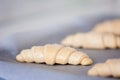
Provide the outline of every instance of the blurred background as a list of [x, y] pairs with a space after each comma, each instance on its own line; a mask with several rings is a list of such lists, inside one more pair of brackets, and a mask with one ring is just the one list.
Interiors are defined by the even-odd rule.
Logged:
[[[8, 36], [17, 32], [22, 32], [40, 29], [48, 31], [49, 29], [53, 29], [53, 31], [57, 30], [58, 29], [64, 28], [65, 26], [57, 26], [58, 25], [62, 24], [66, 24], [78, 19], [78, 18], [83, 17], [87, 17], [91, 16], [91, 17], [103, 15], [119, 15], [120, 13], [120, 8], [119, 10], [120, 4], [120, 0], [0, 0], [0, 39], [2, 39]], [[67, 27], [69, 27], [70, 26], [66, 26]]]

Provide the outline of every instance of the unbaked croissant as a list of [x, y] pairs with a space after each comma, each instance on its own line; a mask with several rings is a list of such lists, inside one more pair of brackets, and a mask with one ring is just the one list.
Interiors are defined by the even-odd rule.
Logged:
[[45, 63], [51, 65], [56, 64], [54, 63], [61, 64], [67, 64], [67, 63], [75, 65], [81, 64], [82, 65], [89, 65], [93, 63], [92, 59], [91, 58], [90, 59], [88, 55], [82, 52], [80, 52], [73, 48], [67, 47], [61, 46], [63, 45], [53, 44], [47, 44], [49, 45], [41, 46], [35, 46], [30, 49], [26, 49], [21, 51], [21, 53], [16, 56], [16, 60], [20, 62], [30, 62], [41, 63]]
[[88, 75], [93, 76], [107, 77], [111, 77], [110, 76], [117, 78], [120, 78], [120, 59], [110, 59], [108, 60], [104, 63], [99, 63], [93, 66], [93, 68], [88, 71]]
[[120, 20], [118, 19], [114, 19], [116, 20], [107, 21], [100, 23], [95, 26], [93, 30], [94, 32], [107, 33], [112, 33], [118, 35], [120, 35]]
[[108, 34], [99, 33], [90, 32], [86, 33], [76, 33], [78, 34], [68, 36], [64, 39], [63, 39], [61, 43], [64, 45], [68, 46], [77, 47], [77, 48], [80, 47], [87, 48], [100, 49], [111, 48], [112, 49], [116, 48], [120, 48], [120, 36], [118, 36], [113, 34], [107, 33]]

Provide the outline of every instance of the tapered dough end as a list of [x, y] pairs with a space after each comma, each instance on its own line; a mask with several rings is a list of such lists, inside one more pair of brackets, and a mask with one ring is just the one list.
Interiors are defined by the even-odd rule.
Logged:
[[30, 63], [30, 62], [34, 62], [33, 56], [31, 50], [32, 49], [24, 49], [26, 50], [22, 50], [20, 54], [23, 58], [25, 62]]
[[94, 32], [104, 32], [104, 28], [101, 24], [97, 24], [93, 29]]
[[72, 46], [76, 48], [82, 47], [84, 40], [84, 34], [86, 33], [76, 33], [73, 38], [74, 38], [73, 41], [73, 42]]
[[23, 58], [20, 54], [16, 56], [16, 60], [20, 62], [24, 62]]
[[88, 75], [91, 76], [98, 76], [98, 74], [95, 68], [94, 67], [88, 71]]
[[76, 52], [74, 52], [74, 53], [70, 55], [68, 62], [69, 64], [78, 65], [80, 61], [79, 56], [80, 55]]
[[[68, 63], [71, 64], [76, 65], [80, 64], [83, 65], [89, 65], [93, 63], [94, 62], [90, 59], [86, 59], [90, 57], [86, 54], [82, 52], [75, 52], [70, 55]], [[81, 64], [81, 63], [82, 63], [83, 64]]]
[[96, 66], [96, 69], [97, 73], [98, 71], [98, 76], [103, 77], [108, 77], [112, 75], [111, 72], [111, 71], [108, 64], [104, 63], [98, 63], [100, 64], [96, 64], [95, 68]]
[[82, 47], [82, 44], [84, 40], [83, 41], [84, 37], [83, 39], [84, 35], [84, 33], [76, 33], [75, 35], [71, 35], [66, 37], [66, 38], [62, 40], [61, 44], [62, 44], [66, 46], [71, 46], [77, 48]]
[[91, 76], [95, 76], [106, 77], [110, 75], [110, 73], [108, 67], [105, 65], [107, 64], [101, 63], [97, 64], [96, 64], [88, 71], [88, 75]]
[[[81, 57], [81, 52], [75, 52], [71, 54], [68, 61], [69, 64], [76, 65], [80, 64], [82, 58]], [[82, 52], [82, 54], [83, 54], [83, 53]]]
[[68, 36], [64, 39], [61, 41], [61, 45], [62, 44], [66, 46], [70, 46], [74, 43], [72, 42], [73, 40], [73, 35], [69, 35], [71, 36]]
[[100, 63], [93, 66], [93, 68], [88, 71], [88, 75], [93, 76], [107, 77], [110, 77], [111, 76], [115, 78], [120, 78], [120, 68], [119, 70], [120, 66], [120, 59], [109, 59], [104, 63]]
[[84, 58], [81, 63], [81, 65], [84, 65], [85, 66], [93, 64], [93, 60], [89, 58]]

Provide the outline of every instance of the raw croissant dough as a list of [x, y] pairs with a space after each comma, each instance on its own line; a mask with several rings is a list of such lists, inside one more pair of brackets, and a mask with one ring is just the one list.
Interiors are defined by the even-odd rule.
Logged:
[[114, 19], [116, 20], [106, 21], [102, 23], [97, 24], [93, 30], [94, 32], [107, 33], [112, 33], [118, 35], [120, 35], [120, 20], [118, 19]]
[[41, 46], [35, 46], [30, 49], [26, 49], [21, 51], [21, 53], [16, 56], [16, 60], [20, 62], [32, 62], [39, 63], [43, 63], [45, 62], [47, 64], [52, 65], [56, 63], [59, 64], [67, 64], [67, 63], [75, 65], [81, 64], [82, 65], [89, 65], [93, 63], [92, 59], [91, 58], [90, 59], [88, 55], [82, 52], [80, 52], [74, 49], [75, 48], [65, 47], [61, 45], [53, 44], [54, 45], [50, 44], [47, 44], [49, 45]]
[[100, 63], [93, 66], [93, 68], [88, 71], [88, 75], [93, 76], [107, 77], [111, 77], [110, 76], [117, 78], [120, 78], [120, 59], [110, 59], [108, 60], [104, 63]]
[[99, 33], [90, 32], [86, 33], [78, 33], [74, 35], [71, 35], [62, 40], [62, 42], [61, 42], [63, 45], [76, 47], [91, 48], [95, 49], [99, 49], [112, 48], [110, 49], [120, 48], [120, 36], [117, 36], [113, 34], [108, 33], [104, 34], [105, 33]]

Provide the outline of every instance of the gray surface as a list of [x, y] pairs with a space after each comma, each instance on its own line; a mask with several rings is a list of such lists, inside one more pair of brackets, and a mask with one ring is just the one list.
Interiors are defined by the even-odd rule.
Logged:
[[[89, 19], [85, 20], [88, 24], [84, 24], [84, 21], [84, 19], [82, 23], [78, 21], [77, 25], [76, 23], [72, 24], [66, 26], [72, 26], [68, 28], [69, 27], [59, 30], [55, 31], [57, 32], [52, 32], [52, 29], [46, 30], [44, 31], [38, 30], [30, 32], [18, 33], [12, 35], [0, 42], [0, 79], [3, 80], [22, 80], [20, 79], [27, 80], [34, 80], [32, 79], [38, 80], [42, 79], [43, 80], [49, 80], [47, 79], [54, 80], [81, 80], [90, 80], [88, 79], [95, 80], [110, 80], [108, 79], [115, 80], [112, 78], [107, 78], [91, 77], [87, 76], [87, 71], [94, 65], [88, 66], [84, 66], [78, 65], [80, 66], [66, 65], [59, 65], [51, 66], [44, 64], [26, 63], [22, 63], [16, 62], [15, 58], [16, 54], [18, 54], [20, 50], [32, 47], [34, 45], [43, 45], [49, 43], [58, 43], [62, 40], [61, 39], [65, 37], [66, 35], [75, 33], [81, 31], [87, 31], [91, 29], [93, 24], [97, 22], [96, 18], [95, 20], [94, 20]], [[109, 49], [105, 50], [96, 50], [82, 49], [78, 49], [78, 50], [86, 52], [94, 61], [94, 64], [99, 62], [103, 62], [109, 58], [119, 58], [120, 56], [120, 49], [112, 50]], [[78, 23], [80, 23], [82, 24], [78, 24]], [[97, 20], [99, 20], [100, 18]]]
[[[120, 1], [118, 0], [81, 0], [50, 0], [30, 0], [24, 1], [26, 0], [0, 0], [0, 34], [3, 34], [1, 35], [0, 36], [0, 40], [4, 38], [17, 32], [19, 32], [31, 30], [42, 29], [46, 27], [50, 29], [51, 28], [53, 28], [53, 25], [58, 25], [62, 23], [66, 23], [71, 21], [80, 16], [90, 16], [107, 15], [115, 15], [120, 14], [120, 8], [119, 10]], [[55, 26], [54, 28], [56, 28]], [[59, 28], [58, 26], [57, 28]]]

